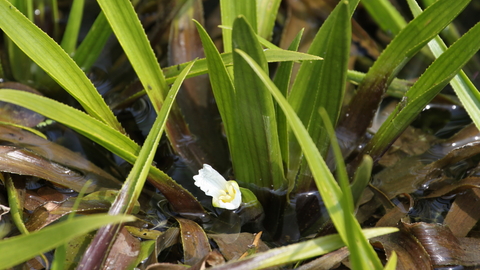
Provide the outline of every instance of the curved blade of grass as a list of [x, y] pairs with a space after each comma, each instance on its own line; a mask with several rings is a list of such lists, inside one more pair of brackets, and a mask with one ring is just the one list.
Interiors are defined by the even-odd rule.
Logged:
[[236, 108], [235, 97], [235, 90], [232, 81], [219, 53], [214, 44], [200, 23], [194, 20], [202, 42], [206, 58], [205, 59], [208, 67], [210, 80], [213, 92], [224, 126], [226, 135], [227, 135], [230, 152], [232, 156], [236, 155], [234, 146], [236, 142], [235, 119], [235, 112]]
[[363, 0], [362, 3], [369, 13], [378, 24], [385, 32], [390, 33], [394, 36], [398, 34], [407, 24], [405, 20], [395, 7], [387, 0]]
[[[216, 267], [210, 268], [213, 270], [229, 270], [248, 269], [253, 270], [260, 269], [264, 269], [268, 267], [279, 266], [285, 264], [308, 259], [328, 253], [344, 246], [341, 237], [336, 234], [322, 237], [282, 247], [272, 249], [268, 251], [252, 255], [237, 261], [231, 261]], [[362, 232], [366, 238], [371, 238], [386, 234], [392, 233], [399, 230], [396, 228], [376, 228], [374, 229], [364, 229]]]
[[111, 1], [107, 0], [97, 0], [117, 38], [134, 69], [149, 97], [157, 113], [159, 112], [164, 98], [167, 94], [168, 90], [164, 75], [162, 71], [145, 33], [130, 1], [126, 0]]
[[[289, 150], [288, 129], [288, 125], [284, 113], [277, 108], [275, 109], [276, 113], [279, 142], [281, 151], [282, 160], [285, 167], [289, 168]], [[294, 61], [282, 62], [277, 69], [274, 79], [274, 82], [284, 96], [284, 97], [288, 98], [289, 92], [290, 83], [290, 79], [292, 72]], [[287, 50], [297, 51], [303, 34], [303, 28], [297, 35]], [[291, 179], [286, 179], [289, 180], [288, 187], [289, 192], [293, 189], [295, 182]], [[275, 103], [276, 107], [278, 107], [279, 106]]]
[[348, 107], [345, 115], [341, 120], [337, 128], [337, 132], [341, 138], [345, 138], [344, 144], [348, 153], [355, 146], [357, 142], [365, 133], [378, 107], [384, 93], [388, 86], [399, 71], [407, 62], [414, 55], [446, 26], [462, 11], [471, 0], [439, 0], [428, 8], [419, 16], [410, 22], [394, 39], [383, 52], [368, 72], [358, 89], [356, 94], [353, 98]]
[[114, 216], [103, 214], [97, 214], [88, 216], [80, 217], [53, 225], [39, 231], [30, 234], [10, 238], [0, 241], [0, 259], [2, 266], [6, 268], [14, 266], [35, 256], [48, 251], [58, 246], [66, 243], [72, 239], [105, 225], [109, 224], [134, 221], [136, 219], [132, 216]]
[[[183, 81], [195, 62], [193, 62], [185, 68], [172, 86], [156, 119], [139, 153], [136, 161], [116, 199], [112, 206], [110, 214], [130, 213], [133, 208], [135, 203], [139, 197], [144, 185], [158, 145], [164, 130], [165, 124], [181, 85]], [[125, 201], [121, 201], [121, 197], [125, 197]]]
[[0, 28], [37, 64], [66, 90], [71, 95], [77, 100], [88, 113], [95, 118], [120, 131], [124, 131], [122, 127], [88, 78], [69, 56], [46, 34], [31, 22], [6, 0], [0, 0]]
[[281, 1], [282, 0], [257, 0], [257, 23], [258, 35], [264, 38], [269, 40], [271, 37], [276, 18], [277, 18], [277, 14]]
[[[21, 106], [37, 112], [72, 129], [104, 147], [133, 165], [140, 150], [139, 146], [129, 138], [118, 131], [78, 110], [57, 101], [23, 91], [13, 90], [2, 90], [0, 93], [0, 100]], [[172, 204], [176, 211], [195, 213], [203, 213], [203, 209], [195, 198], [186, 190], [157, 168], [151, 166], [150, 173], [154, 184], [167, 198]]]
[[75, 51], [77, 44], [78, 35], [80, 28], [81, 23], [83, 16], [84, 0], [74, 0], [69, 14], [68, 21], [62, 40], [60, 44], [63, 49], [70, 55]]
[[[241, 56], [234, 52], [233, 61], [235, 96], [236, 107], [235, 114], [235, 129], [239, 144], [235, 145], [236, 148], [232, 157], [236, 176], [244, 182], [254, 184], [260, 187], [278, 189], [285, 187], [280, 148], [278, 139], [276, 119], [273, 101], [271, 95], [265, 90], [265, 86]], [[240, 16], [234, 21], [232, 35], [233, 48], [242, 50], [249, 55], [268, 73], [268, 66], [262, 49], [252, 29], [244, 17]]]
[[[27, 82], [34, 77], [34, 73], [31, 69], [33, 64], [32, 60], [28, 58], [28, 57], [12, 40], [7, 38], [6, 41], [6, 47], [8, 51], [8, 58], [10, 63], [16, 63], [13, 65], [9, 65], [9, 69], [14, 79], [19, 82]], [[22, 13], [29, 19], [27, 20], [33, 21], [33, 1], [12, 1], [11, 3]]]
[[354, 179], [351, 186], [352, 193], [354, 205], [356, 207], [358, 206], [362, 194], [364, 190], [369, 183], [373, 166], [373, 159], [368, 155], [364, 155], [360, 164], [355, 172]]
[[234, 21], [237, 17], [241, 15], [245, 16], [252, 27], [255, 33], [257, 32], [257, 22], [256, 1], [254, 0], [230, 1], [232, 0], [220, 0], [220, 5], [222, 24], [222, 33], [224, 52], [232, 52], [232, 33], [231, 29]]
[[82, 42], [73, 55], [73, 59], [82, 70], [87, 71], [95, 62], [99, 56], [112, 32], [110, 25], [109, 25], [103, 12], [100, 13], [93, 24], [87, 35]]
[[[154, 157], [165, 126], [168, 115], [172, 107], [178, 92], [183, 81], [194, 63], [194, 61], [184, 69], [173, 85], [142, 147], [135, 163], [127, 178], [109, 210], [109, 214], [113, 215], [122, 214], [130, 214], [138, 199], [145, 183], [152, 162]], [[107, 226], [101, 228], [96, 235], [87, 249], [79, 265], [84, 269], [93, 269], [105, 262], [108, 252], [109, 246], [113, 245], [113, 243], [119, 231], [115, 226]]]
[[[305, 126], [323, 157], [327, 155], [329, 143], [328, 135], [325, 131], [324, 123], [318, 113], [318, 108], [325, 107], [331, 121], [335, 125], [339, 116], [344, 95], [351, 39], [351, 28], [350, 15], [348, 11], [348, 3], [341, 1], [322, 26], [307, 53], [324, 57], [323, 61], [303, 62], [292, 87], [291, 93], [288, 97], [289, 102]], [[304, 191], [310, 187], [311, 181], [309, 170], [301, 154], [301, 147], [296, 143], [290, 143], [289, 156], [289, 170], [292, 174], [286, 177], [290, 179], [296, 175], [300, 176], [297, 182], [299, 191]]]
[[473, 27], [448, 49], [436, 59], [406, 94], [402, 100], [392, 113], [387, 119], [365, 148], [366, 153], [370, 153], [373, 159], [379, 158], [387, 148], [415, 118], [421, 111], [450, 81], [460, 70], [466, 63], [480, 48], [480, 23], [478, 23]]
[[[372, 247], [367, 240], [362, 234], [359, 229], [360, 228], [353, 214], [354, 210], [354, 202], [351, 187], [350, 189], [349, 179], [340, 147], [336, 138], [334, 129], [327, 113], [322, 106], [319, 111], [327, 133], [331, 141], [331, 147], [334, 153], [336, 168], [337, 180], [342, 191], [343, 195], [341, 202], [345, 217], [345, 221], [347, 245], [350, 252], [350, 261], [352, 264], [353, 269], [381, 269], [381, 263]], [[369, 260], [365, 260], [364, 258], [369, 258]]]
[[26, 227], [23, 220], [23, 201], [20, 201], [20, 197], [15, 187], [11, 175], [7, 174], [4, 182], [7, 190], [9, 207], [11, 208], [10, 212], [15, 225], [19, 231], [23, 234], [30, 234]]
[[[478, 90], [467, 76], [463, 70], [460, 70], [458, 74], [452, 79], [450, 83], [454, 90], [470, 117], [473, 121], [475, 123], [476, 127], [480, 129], [480, 94]], [[447, 50], [447, 47], [443, 41], [438, 35], [433, 40], [428, 43], [430, 49], [434, 55], [437, 59], [441, 54]], [[418, 16], [422, 11], [418, 4], [413, 0], [407, 0], [407, 1], [414, 16]]]

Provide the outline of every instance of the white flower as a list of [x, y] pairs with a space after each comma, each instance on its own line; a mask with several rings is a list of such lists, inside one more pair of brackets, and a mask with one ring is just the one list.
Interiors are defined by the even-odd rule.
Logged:
[[208, 164], [204, 164], [202, 169], [199, 170], [199, 174], [194, 176], [193, 177], [195, 181], [194, 184], [200, 188], [207, 195], [213, 197], [212, 203], [214, 207], [223, 208], [230, 210], [236, 209], [240, 206], [241, 200], [241, 194], [238, 183], [233, 180], [228, 181]]

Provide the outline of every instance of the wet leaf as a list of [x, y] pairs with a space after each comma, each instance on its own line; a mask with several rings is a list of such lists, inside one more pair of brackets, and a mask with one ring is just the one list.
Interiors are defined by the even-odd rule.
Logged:
[[431, 147], [433, 142], [438, 139], [435, 136], [428, 134], [419, 129], [414, 128], [411, 126], [409, 126], [392, 145], [382, 157], [378, 162], [382, 166], [388, 167], [393, 165], [401, 159], [422, 154], [426, 152]]
[[208, 267], [211, 267], [219, 265], [220, 265], [226, 262], [224, 258], [218, 251], [214, 250], [215, 251], [212, 251], [200, 261], [189, 269], [192, 270], [203, 270]]
[[460, 196], [457, 197], [451, 207], [450, 210], [446, 216], [444, 222], [451, 230], [453, 234], [457, 237], [465, 237], [468, 233], [477, 223], [480, 218], [480, 211], [477, 210], [480, 208], [480, 189], [476, 188], [467, 191]]
[[[64, 216], [69, 214], [73, 211], [72, 208], [77, 198], [72, 196], [70, 199], [63, 202], [47, 201], [41, 206], [35, 209], [29, 218], [25, 225], [29, 231], [35, 231], [41, 229]], [[106, 212], [110, 207], [110, 203], [103, 201], [94, 201], [82, 200], [77, 208], [76, 212], [85, 214], [92, 213]]]
[[[254, 234], [246, 233], [241, 233], [237, 234], [209, 234], [208, 237], [212, 239], [218, 246], [220, 251], [227, 261], [239, 259], [249, 248], [252, 244], [254, 242], [255, 236]], [[258, 252], [261, 252], [269, 250], [268, 246], [261, 241], [260, 241], [258, 245]]]
[[258, 200], [254, 193], [250, 190], [245, 188], [240, 188], [242, 195], [242, 204], [240, 210], [238, 211], [238, 215], [242, 220], [242, 225], [249, 222], [254, 222], [260, 220], [264, 217], [264, 210], [262, 204]]
[[394, 250], [398, 257], [397, 268], [398, 270], [419, 269], [433, 269], [430, 260], [429, 255], [417, 239], [404, 228], [400, 226], [400, 231], [395, 233], [375, 238], [371, 240], [373, 245], [377, 247], [377, 242], [381, 244], [387, 255], [390, 256]]
[[451, 265], [461, 265], [464, 257], [464, 251], [459, 241], [451, 232], [447, 227], [437, 224], [429, 224], [421, 222], [422, 223], [405, 224], [407, 231], [413, 235], [425, 249], [429, 256], [429, 257], [434, 268]]
[[133, 266], [132, 263], [134, 263], [140, 253], [140, 241], [136, 238], [131, 235], [125, 228], [122, 228], [119, 233], [113, 245], [110, 250], [108, 257], [106, 258], [105, 267], [102, 269], [127, 269]]
[[109, 185], [111, 189], [119, 186], [113, 185], [111, 181], [99, 176], [95, 177], [91, 174], [84, 174], [80, 172], [43, 158], [33, 153], [19, 148], [8, 146], [0, 146], [0, 170], [6, 172], [25, 175], [30, 175], [49, 180], [58, 184], [72, 189], [79, 192], [88, 179], [93, 179], [96, 183], [89, 188], [89, 191], [106, 189]]
[[180, 225], [181, 239], [184, 255], [184, 261], [186, 265], [192, 265], [196, 264], [204, 259], [211, 251], [209, 242], [205, 233], [199, 225], [193, 221], [181, 218], [176, 218]]
[[[16, 146], [23, 149], [23, 153], [27, 155], [36, 158], [42, 162], [49, 163], [54, 167], [58, 167], [57, 171], [61, 171], [62, 169], [69, 170], [73, 177], [84, 177], [93, 181], [87, 192], [91, 192], [102, 187], [107, 188], [120, 188], [121, 182], [92, 163], [80, 155], [62, 146], [47, 140], [21, 129], [5, 125], [0, 125], [0, 140]], [[75, 186], [74, 190], [79, 191], [85, 183], [70, 183]], [[69, 181], [67, 172], [66, 178], [64, 182], [68, 183]], [[39, 166], [32, 162], [30, 165], [34, 167]], [[25, 166], [28, 167], [28, 161], [25, 161]], [[12, 152], [15, 149], [11, 148]], [[63, 186], [69, 186], [65, 184]]]
[[163, 250], [168, 248], [180, 242], [180, 229], [175, 227], [171, 227], [173, 228], [170, 228], [157, 238], [157, 253], [159, 253]]

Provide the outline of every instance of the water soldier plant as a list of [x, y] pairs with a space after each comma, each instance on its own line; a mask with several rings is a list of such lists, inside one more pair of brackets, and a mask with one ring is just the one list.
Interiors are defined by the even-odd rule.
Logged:
[[[396, 269], [410, 266], [439, 267], [444, 265], [428, 242], [419, 240], [425, 231], [435, 231], [434, 237], [460, 243], [480, 217], [472, 219], [466, 232], [418, 222], [402, 208], [415, 208], [414, 202], [445, 197], [480, 184], [475, 175], [478, 152], [456, 137], [449, 140], [463, 143], [463, 149], [453, 147], [428, 165], [421, 162], [429, 157], [424, 152], [436, 144], [430, 142], [424, 151], [401, 156], [393, 165], [386, 165], [392, 146], [413, 129], [412, 122], [440, 95], [451, 103], [451, 95], [441, 92], [452, 79], [453, 90], [475, 125], [461, 131], [458, 136], [480, 127], [478, 91], [462, 70], [480, 48], [480, 26], [476, 24], [447, 48], [438, 36], [468, 6], [470, 0], [438, 0], [422, 11], [415, 0], [407, 0], [415, 18], [407, 23], [389, 1], [346, 1], [336, 1], [320, 28], [309, 38], [308, 30], [289, 29], [300, 4], [314, 7], [313, 3], [284, 3], [289, 12], [284, 14], [280, 0], [219, 1], [221, 41], [207, 25], [203, 11], [205, 2], [199, 0], [157, 1], [97, 0], [100, 12], [83, 38], [86, 1], [72, 0], [65, 31], [59, 25], [61, 5], [54, 1], [42, 4], [10, 0], [0, 0], [0, 25], [5, 43], [0, 49], [0, 78], [8, 83], [0, 85], [0, 99], [5, 117], [0, 121], [0, 178], [4, 191], [0, 197], [1, 224], [0, 267], [7, 268], [36, 261], [51, 269], [125, 269], [154, 267], [232, 269], [261, 269], [269, 267], [313, 269], [342, 262], [352, 269]], [[361, 27], [353, 18], [357, 9], [365, 9], [392, 38], [382, 53], [368, 47], [376, 55], [367, 73], [351, 70], [352, 43], [373, 42], [369, 37], [358, 37]], [[416, 81], [397, 79], [403, 67], [418, 54], [433, 61]], [[399, 99], [393, 111], [374, 130], [369, 128], [383, 106], [387, 95]], [[95, 76], [102, 76], [96, 69], [102, 65], [110, 65], [109, 83], [118, 85], [105, 90]], [[384, 176], [388, 170], [398, 170], [406, 159], [419, 161], [398, 178]], [[455, 258], [458, 265], [473, 266], [480, 262], [464, 253]], [[291, 19], [283, 22], [284, 32], [281, 49], [273, 26], [281, 24], [283, 15]], [[400, 242], [407, 242], [422, 252], [423, 260], [419, 262]], [[26, 118], [38, 119], [29, 124], [13, 118], [21, 109]], [[451, 171], [459, 175], [456, 189], [445, 186], [452, 182]], [[34, 206], [25, 191], [44, 203]], [[47, 259], [43, 253], [53, 250], [53, 259]], [[396, 186], [410, 178], [406, 188]], [[404, 203], [401, 196], [408, 196], [410, 205]], [[301, 38], [311, 41], [307, 49]], [[43, 16], [51, 9], [52, 19]], [[350, 90], [353, 84], [359, 85], [354, 93]], [[429, 136], [421, 133], [422, 142]], [[468, 163], [459, 169], [458, 162]], [[127, 118], [133, 118], [133, 129]], [[433, 55], [425, 47], [428, 43]]]

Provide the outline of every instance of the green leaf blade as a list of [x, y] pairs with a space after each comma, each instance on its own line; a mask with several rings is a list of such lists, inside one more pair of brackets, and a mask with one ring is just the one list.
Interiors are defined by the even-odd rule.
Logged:
[[[214, 44], [201, 24], [195, 21], [196, 25], [198, 31], [203, 45], [206, 58], [205, 59], [209, 75], [213, 93], [222, 119], [225, 127], [225, 131], [228, 139], [229, 148], [232, 156], [235, 156], [235, 149], [233, 146], [235, 143], [235, 130], [234, 132], [235, 123], [234, 117], [236, 108], [235, 99], [235, 90], [233, 84], [226, 67], [223, 62], [224, 60], [216, 48]], [[232, 61], [232, 56], [230, 53], [229, 57], [224, 57]]]
[[[289, 168], [289, 146], [288, 125], [285, 116], [283, 112], [277, 108], [276, 111], [277, 122], [279, 141], [283, 163], [285, 167]], [[286, 99], [289, 95], [290, 79], [292, 72], [294, 62], [292, 61], [280, 63], [274, 78], [274, 82]], [[301, 38], [303, 34], [303, 30], [298, 33], [296, 37], [292, 42], [288, 49], [292, 51], [297, 51], [300, 44]], [[288, 190], [292, 190], [295, 183], [292, 179], [286, 179], [289, 181], [289, 185]]]
[[232, 52], [232, 33], [231, 29], [234, 21], [237, 17], [241, 15], [245, 16], [250, 24], [253, 28], [256, 33], [257, 29], [257, 14], [256, 9], [257, 1], [253, 0], [234, 1], [228, 0], [222, 0], [220, 1], [222, 24], [225, 28], [222, 28], [222, 33], [224, 49], [224, 52]]
[[[325, 108], [331, 122], [335, 125], [339, 116], [344, 95], [351, 36], [350, 16], [348, 12], [348, 7], [346, 3], [340, 2], [319, 31], [316, 36], [309, 50], [310, 54], [317, 55], [325, 59], [322, 61], [303, 62], [290, 94], [288, 100], [303, 123], [323, 156], [325, 156], [327, 152], [329, 144], [329, 139], [322, 120], [317, 110], [321, 107]], [[301, 158], [301, 150], [298, 144], [292, 143], [290, 150], [290, 171], [295, 172], [301, 170], [299, 175], [309, 175], [306, 171], [308, 168]], [[306, 177], [299, 180], [300, 188], [306, 188], [309, 184]]]
[[385, 32], [390, 33], [394, 35], [398, 34], [407, 24], [405, 20], [392, 4], [388, 1], [378, 0], [363, 0], [362, 3], [375, 20]]
[[443, 0], [439, 0], [427, 9], [419, 16], [410, 22], [394, 39], [387, 47], [370, 69], [359, 87], [337, 129], [341, 136], [347, 139], [343, 142], [349, 153], [357, 142], [365, 133], [371, 121], [388, 86], [399, 71], [407, 62], [414, 55], [446, 26], [463, 10], [470, 0], [461, 0], [457, 1]]
[[272, 35], [273, 29], [277, 15], [281, 0], [257, 0], [257, 20], [258, 34], [262, 37], [266, 39], [270, 39], [271, 35]]
[[43, 69], [68, 92], [76, 99], [89, 114], [119, 131], [123, 131], [122, 127], [88, 78], [69, 56], [47, 35], [25, 17], [6, 0], [0, 0], [0, 28], [35, 62]]
[[[283, 169], [277, 131], [277, 126], [273, 100], [266, 90], [264, 85], [254, 72], [240, 55], [233, 52], [233, 62], [236, 107], [236, 130], [239, 140], [233, 158], [234, 168], [239, 180], [262, 187], [271, 187], [277, 190], [285, 186], [283, 174]], [[248, 54], [267, 72], [268, 68], [266, 59], [262, 49], [252, 29], [244, 17], [240, 17], [235, 20], [232, 35], [234, 49], [240, 49]]]
[[366, 147], [365, 151], [369, 151], [374, 159], [379, 157], [390, 143], [407, 127], [427, 104], [432, 100], [466, 63], [480, 48], [480, 23], [478, 23], [441, 55], [432, 64], [406, 94], [393, 113], [387, 119]]
[[81, 69], [87, 72], [97, 59], [105, 45], [112, 32], [110, 25], [109, 25], [103, 12], [100, 13], [91, 28], [87, 35], [78, 48], [73, 56], [74, 60]]
[[[353, 215], [341, 206], [347, 204], [344, 194], [336, 182], [309, 134], [304, 126], [287, 101], [269, 78], [268, 76], [255, 61], [242, 51], [236, 50], [245, 59], [265, 85], [284, 112], [291, 127], [300, 145], [314, 177], [316, 183], [329, 214], [342, 240], [355, 252], [358, 250], [357, 258], [362, 258], [357, 262], [364, 266], [360, 269], [383, 269], [380, 261], [366, 239], [358, 222]], [[354, 239], [347, 237], [351, 234], [355, 235]], [[359, 249], [356, 245], [360, 245]]]
[[14, 266], [35, 256], [48, 251], [56, 247], [66, 243], [70, 240], [81, 235], [105, 225], [133, 221], [136, 219], [131, 216], [114, 216], [103, 214], [97, 214], [65, 221], [48, 227], [39, 231], [26, 235], [14, 237], [0, 241], [0, 259], [2, 266], [6, 268]]
[[67, 26], [61, 43], [61, 47], [69, 54], [71, 54], [75, 51], [77, 43], [78, 35], [83, 15], [84, 0], [74, 0], [70, 11]]
[[164, 98], [168, 90], [164, 75], [156, 58], [145, 33], [130, 1], [126, 0], [113, 1], [103, 0], [97, 0], [117, 38], [134, 69], [149, 97], [156, 111], [159, 112]]
[[[463, 70], [460, 70], [459, 74], [458, 74], [452, 79], [450, 83], [471, 119], [472, 119], [476, 126], [476, 127], [480, 129], [480, 94], [478, 90], [467, 76]], [[448, 48], [443, 41], [438, 35], [433, 40], [428, 43], [430, 49], [437, 59]], [[418, 4], [413, 0], [408, 0], [408, 3], [411, 9], [414, 16], [418, 16], [422, 11]]]

